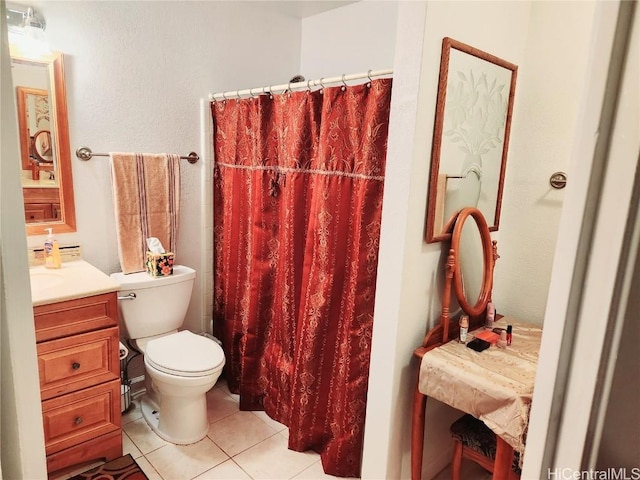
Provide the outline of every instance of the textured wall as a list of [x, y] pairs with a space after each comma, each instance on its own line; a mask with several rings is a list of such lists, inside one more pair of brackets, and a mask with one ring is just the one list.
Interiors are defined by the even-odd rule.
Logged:
[[[268, 11], [267, 2], [254, 3], [248, 2], [74, 2], [61, 1], [35, 3], [46, 19], [48, 36], [51, 48], [65, 53], [66, 81], [68, 98], [71, 151], [85, 144], [95, 152], [123, 151], [174, 152], [184, 155], [191, 151], [200, 151], [200, 99], [214, 92], [286, 81], [299, 68], [300, 46], [300, 19]], [[86, 260], [108, 273], [120, 270], [116, 247], [108, 159], [100, 156], [86, 163], [73, 157], [72, 162], [78, 231], [74, 234], [58, 236], [62, 243], [81, 242]], [[210, 170], [202, 161], [194, 165], [182, 163], [182, 202], [177, 261], [201, 272], [203, 244], [209, 240], [202, 220], [204, 177]], [[197, 332], [208, 327], [206, 307], [203, 301], [202, 275], [196, 283], [185, 325]], [[43, 238], [30, 236], [29, 245], [41, 245]]]
[[396, 35], [396, 25], [398, 2], [370, 0], [357, 2], [340, 8], [302, 19], [301, 60], [300, 72], [308, 79], [316, 79], [353, 73], [392, 68], [393, 64]]
[[498, 309], [531, 322], [542, 323], [544, 315], [561, 210], [566, 190], [556, 190], [549, 186], [549, 177], [556, 171], [568, 171], [571, 152], [579, 118], [580, 94], [584, 87], [583, 79], [586, 69], [595, 2], [532, 2], [527, 44], [519, 69], [508, 163], [505, 184], [500, 229], [497, 236], [500, 258], [496, 264], [494, 298]]

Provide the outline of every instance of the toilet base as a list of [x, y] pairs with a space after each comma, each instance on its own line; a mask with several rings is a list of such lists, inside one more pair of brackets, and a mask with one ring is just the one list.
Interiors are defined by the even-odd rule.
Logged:
[[[140, 401], [142, 415], [152, 431], [165, 441], [175, 444], [182, 445], [186, 445], [195, 443], [205, 438], [208, 432], [208, 424], [206, 414], [206, 402], [204, 406], [204, 422], [194, 418], [195, 422], [187, 422], [186, 426], [183, 421], [179, 427], [179, 431], [180, 438], [164, 431], [160, 420], [161, 414], [161, 409], [153, 399], [145, 392]], [[193, 425], [188, 425], [189, 423], [193, 423]], [[185, 426], [187, 431], [185, 433]]]

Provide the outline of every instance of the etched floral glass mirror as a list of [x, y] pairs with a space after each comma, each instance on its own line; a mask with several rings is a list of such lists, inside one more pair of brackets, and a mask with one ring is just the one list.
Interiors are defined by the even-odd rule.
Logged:
[[483, 51], [449, 38], [444, 38], [443, 43], [433, 142], [426, 231], [426, 239], [428, 243], [446, 240], [451, 237], [451, 228], [458, 212], [464, 207], [475, 207], [483, 213], [491, 232], [498, 229], [517, 72], [517, 66]]

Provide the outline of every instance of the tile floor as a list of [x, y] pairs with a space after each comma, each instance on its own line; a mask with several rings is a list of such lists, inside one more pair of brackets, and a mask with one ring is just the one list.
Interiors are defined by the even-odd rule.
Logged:
[[[315, 480], [337, 478], [323, 473], [319, 454], [312, 452], [295, 452], [287, 449], [288, 431], [285, 426], [271, 419], [263, 412], [253, 412], [239, 411], [238, 396], [230, 393], [224, 380], [219, 380], [215, 387], [207, 393], [210, 427], [207, 437], [195, 444], [183, 446], [171, 444], [161, 439], [150, 430], [142, 416], [134, 394], [133, 405], [122, 418], [123, 440], [123, 454], [130, 453], [150, 480], [285, 480]], [[84, 465], [55, 479], [64, 480], [103, 462]], [[475, 474], [471, 463], [464, 468], [468, 473], [462, 477], [472, 479], [491, 478]], [[433, 480], [443, 480], [451, 478], [448, 467]]]

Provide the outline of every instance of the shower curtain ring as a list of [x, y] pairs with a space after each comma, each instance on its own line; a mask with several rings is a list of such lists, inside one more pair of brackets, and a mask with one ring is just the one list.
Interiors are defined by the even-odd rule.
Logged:
[[292, 91], [291, 88], [291, 82], [288, 82], [287, 91], [287, 92], [290, 96]]
[[310, 92], [311, 92], [311, 86], [310, 84], [311, 80], [307, 80], [307, 91]]
[[345, 74], [342, 74], [342, 77], [341, 77], [343, 85], [341, 88], [342, 91], [345, 91], [347, 86], [346, 82], [345, 81]]
[[222, 92], [223, 101], [226, 101], [227, 99], [226, 94], [225, 96], [225, 92]]
[[367, 76], [369, 80], [368, 84], [366, 85], [369, 87], [371, 86], [372, 78], [371, 79], [371, 74], [372, 70], [368, 70], [367, 72]]
[[320, 93], [323, 93], [323, 91], [325, 87], [323, 83], [324, 76], [323, 78], [322, 76], [319, 80], [320, 86], [321, 86]]

